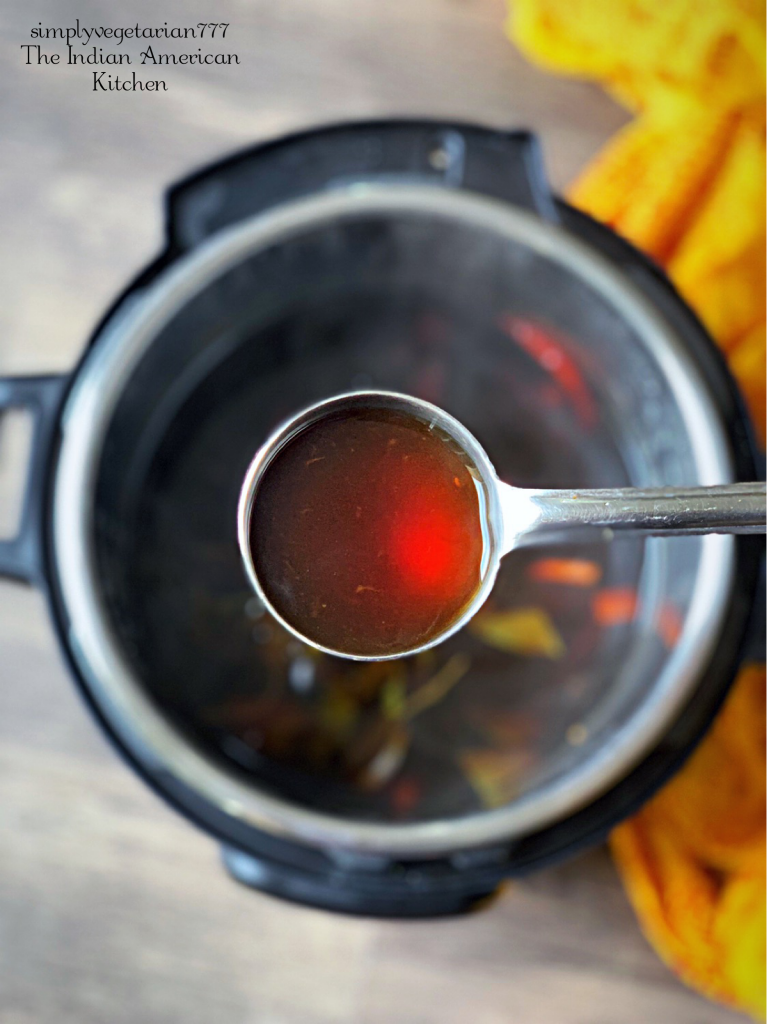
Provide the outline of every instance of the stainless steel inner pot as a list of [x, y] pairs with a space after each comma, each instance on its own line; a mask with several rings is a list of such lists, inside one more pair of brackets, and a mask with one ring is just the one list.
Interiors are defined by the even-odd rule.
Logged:
[[[600, 564], [601, 584], [635, 592], [637, 608], [627, 621], [583, 634], [590, 594], [548, 590], [534, 599], [564, 635], [583, 636], [582, 650], [535, 657], [484, 649], [479, 638], [456, 638], [471, 646], [444, 654], [475, 659], [432, 718], [421, 714], [404, 758], [422, 758], [429, 799], [410, 818], [333, 779], [326, 786], [291, 757], [265, 756], [242, 735], [222, 737], [221, 719], [204, 718], [211, 693], [229, 689], [239, 699], [263, 697], [263, 621], [237, 565], [235, 498], [248, 459], [275, 424], [301, 406], [342, 390], [367, 386], [404, 390], [444, 406], [476, 435], [504, 478], [524, 486], [719, 484], [734, 479], [730, 452], [709, 391], [676, 330], [617, 266], [555, 224], [492, 198], [406, 182], [353, 184], [281, 205], [222, 231], [182, 256], [121, 305], [84, 361], [64, 408], [52, 499], [52, 556], [69, 625], [68, 642], [94, 701], [121, 740], [159, 773], [192, 789], [227, 817], [306, 844], [419, 858], [523, 836], [565, 818], [606, 792], [654, 749], [692, 696], [716, 645], [733, 588], [734, 540], [723, 536], [602, 542], [587, 553]], [[447, 765], [457, 743], [470, 752], [509, 756], [504, 791], [483, 805]], [[289, 673], [322, 674], [304, 652], [284, 644], [276, 655], [290, 701], [309, 699]], [[511, 607], [529, 566], [522, 554], [508, 558], [497, 584], [496, 611]], [[476, 712], [484, 722], [506, 716], [508, 736], [472, 740], [455, 730]], [[676, 624], [672, 638], [659, 627], [672, 613]]]

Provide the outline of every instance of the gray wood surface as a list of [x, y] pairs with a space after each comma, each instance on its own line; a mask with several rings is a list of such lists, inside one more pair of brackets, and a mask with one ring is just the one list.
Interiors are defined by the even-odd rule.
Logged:
[[[73, 689], [56, 648], [40, 596], [5, 583], [0, 586], [0, 1024], [325, 1024], [649, 1024], [722, 1024], [740, 1019], [685, 990], [660, 963], [640, 933], [604, 850], [510, 887], [490, 909], [462, 920], [404, 924], [347, 919], [283, 904], [236, 887], [220, 871], [216, 846], [157, 801], [107, 747]], [[501, 0], [233, 0], [211, 3], [86, 0], [5, 0], [0, 6], [0, 290], [0, 372], [62, 371], [71, 366], [106, 303], [159, 246], [162, 186], [199, 164], [256, 139], [320, 121], [397, 113], [452, 115], [504, 126], [529, 125], [541, 132], [552, 180], [560, 187], [623, 121], [623, 114], [592, 86], [549, 78], [524, 63], [503, 36]], [[169, 69], [167, 94], [94, 93], [82, 69], [24, 67], [19, 46], [35, 23], [66, 25], [77, 17], [85, 24], [192, 24], [215, 17], [231, 22], [226, 48], [240, 53], [239, 67]], [[0, 471], [12, 468], [8, 438], [0, 439]], [[9, 480], [3, 478], [0, 500], [9, 500]]]

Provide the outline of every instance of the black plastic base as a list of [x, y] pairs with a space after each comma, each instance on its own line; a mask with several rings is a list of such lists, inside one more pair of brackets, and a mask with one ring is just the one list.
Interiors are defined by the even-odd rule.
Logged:
[[250, 888], [302, 905], [358, 916], [393, 918], [422, 918], [460, 915], [485, 906], [498, 892], [494, 886], [488, 892], [480, 886], [477, 892], [461, 890], [451, 893], [434, 886], [431, 876], [413, 867], [400, 873], [400, 886], [395, 888], [385, 880], [389, 877], [380, 873], [377, 886], [374, 873], [365, 880], [375, 884], [360, 885], [360, 876], [340, 868], [323, 876], [300, 871], [258, 858], [229, 846], [222, 846], [222, 858], [225, 868], [236, 881]]

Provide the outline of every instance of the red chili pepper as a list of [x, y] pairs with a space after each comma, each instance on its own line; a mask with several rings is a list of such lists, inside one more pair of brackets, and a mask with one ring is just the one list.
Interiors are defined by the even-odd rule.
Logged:
[[554, 583], [569, 586], [586, 588], [594, 585], [600, 581], [602, 574], [602, 568], [598, 563], [584, 559], [544, 558], [533, 562], [528, 568], [529, 577], [538, 582]]
[[390, 797], [393, 810], [399, 814], [404, 815], [408, 813], [415, 807], [419, 800], [421, 795], [421, 788], [418, 782], [413, 779], [405, 777], [398, 780], [392, 788]]
[[597, 417], [595, 402], [575, 362], [562, 342], [557, 339], [552, 329], [528, 320], [504, 313], [500, 320], [500, 328], [533, 358], [556, 382], [567, 395], [582, 425], [589, 429], [595, 426]]
[[670, 648], [675, 646], [682, 632], [682, 618], [678, 608], [668, 603], [664, 603], [660, 608], [656, 622], [656, 631], [665, 645]]
[[604, 627], [608, 627], [625, 624], [633, 620], [637, 613], [639, 607], [637, 593], [633, 588], [625, 587], [604, 588], [592, 597], [592, 612], [597, 623]]

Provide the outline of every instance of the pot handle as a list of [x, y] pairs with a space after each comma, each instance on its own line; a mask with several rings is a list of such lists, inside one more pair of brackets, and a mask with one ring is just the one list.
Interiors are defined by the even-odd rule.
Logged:
[[530, 210], [547, 221], [559, 221], [559, 212], [545, 172], [538, 137], [525, 130], [497, 131], [464, 124], [437, 120], [394, 120], [344, 124], [321, 128], [256, 147], [225, 160], [173, 186], [167, 198], [168, 235], [173, 248], [185, 252], [217, 232], [277, 206], [324, 191], [365, 182], [427, 184], [478, 193]]
[[26, 478], [17, 535], [11, 538], [0, 540], [0, 576], [34, 584], [40, 584], [44, 578], [42, 550], [43, 522], [43, 499], [50, 449], [56, 426], [59, 408], [67, 378], [63, 376], [31, 376], [0, 378], [0, 420], [3, 413], [11, 409], [24, 409], [30, 414], [33, 424]]
[[226, 845], [222, 849], [223, 863], [229, 874], [243, 885], [289, 901], [330, 911], [368, 917], [399, 918], [433, 918], [463, 914], [487, 905], [498, 893], [502, 878], [463, 880], [456, 873], [446, 879], [439, 869], [432, 875], [416, 866], [392, 870], [391, 862], [384, 856], [383, 862], [390, 869], [384, 878], [377, 877], [379, 871], [371, 864], [364, 870], [328, 869], [324, 871], [293, 863], [289, 867], [266, 857], [255, 856]]

